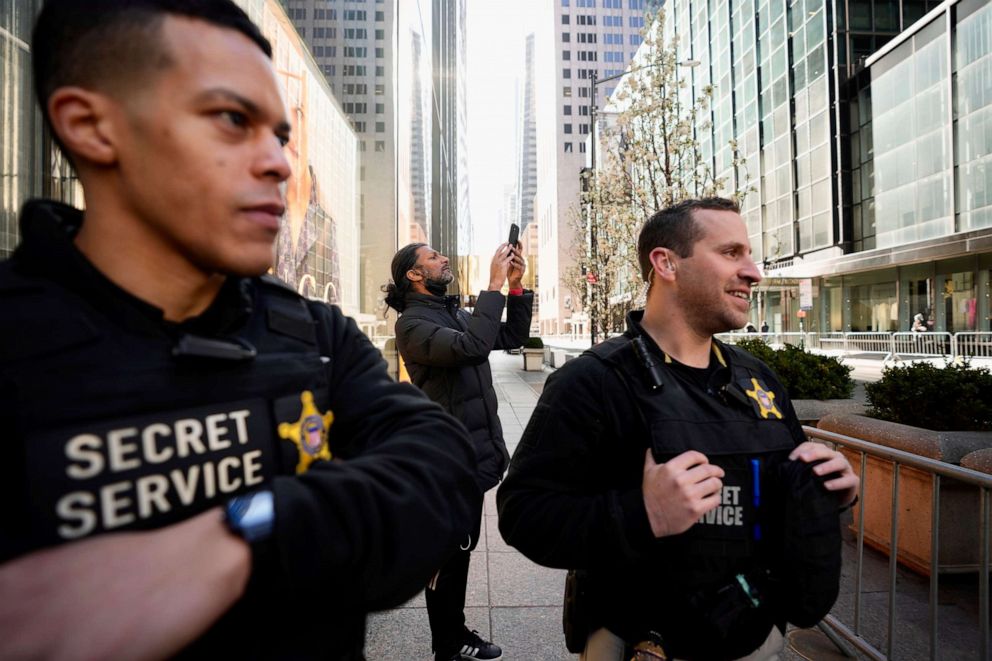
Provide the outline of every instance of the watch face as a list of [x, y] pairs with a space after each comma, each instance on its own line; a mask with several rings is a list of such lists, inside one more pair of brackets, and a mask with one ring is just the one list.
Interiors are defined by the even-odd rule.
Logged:
[[273, 495], [270, 490], [234, 497], [227, 503], [227, 520], [230, 528], [249, 542], [254, 542], [262, 540], [270, 536], [274, 526], [274, 508]]

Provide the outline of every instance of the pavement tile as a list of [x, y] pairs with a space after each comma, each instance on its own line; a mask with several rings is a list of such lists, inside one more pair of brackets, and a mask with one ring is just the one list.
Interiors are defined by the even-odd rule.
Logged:
[[489, 607], [488, 554], [489, 553], [476, 551], [472, 553], [469, 569], [468, 582], [466, 590], [466, 606]]
[[485, 520], [487, 539], [487, 546], [490, 553], [513, 553], [517, 550], [508, 545], [502, 538], [498, 528], [498, 516], [490, 516], [486, 515]]
[[561, 627], [562, 609], [558, 607], [505, 607], [493, 608], [491, 612], [495, 640], [503, 649], [503, 660], [508, 661], [565, 661], [579, 658], [567, 652]]
[[490, 606], [562, 606], [566, 571], [541, 567], [518, 553], [488, 553], [489, 558]]
[[[433, 661], [429, 623], [426, 608], [402, 608], [371, 615], [368, 619], [365, 649], [365, 656], [371, 661], [390, 659], [403, 659], [409, 661]], [[465, 612], [467, 626], [478, 631], [485, 638], [489, 638], [491, 630], [489, 612], [489, 608], [479, 607], [466, 607]]]

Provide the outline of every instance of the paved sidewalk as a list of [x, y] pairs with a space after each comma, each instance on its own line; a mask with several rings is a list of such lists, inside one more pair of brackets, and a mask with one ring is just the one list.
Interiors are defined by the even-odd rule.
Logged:
[[[467, 624], [504, 648], [504, 661], [555, 661], [579, 658], [566, 650], [561, 629], [561, 608], [565, 572], [539, 567], [505, 544], [498, 532], [494, 490], [486, 494], [483, 533], [472, 559], [466, 603]], [[431, 661], [430, 632], [422, 594], [401, 607], [369, 617], [366, 656], [371, 661], [399, 659], [417, 661]], [[940, 640], [937, 659], [977, 659], [978, 605], [975, 574], [940, 578]], [[506, 442], [512, 455], [551, 370], [536, 373], [522, 371], [522, 356], [495, 352], [490, 357]], [[903, 659], [928, 658], [927, 590], [928, 580], [900, 567], [897, 576], [897, 611], [895, 657]], [[888, 557], [866, 547], [863, 591], [863, 634], [877, 647], [885, 651], [888, 585]], [[788, 631], [790, 646], [781, 657], [783, 661], [806, 659], [829, 661], [845, 659], [818, 629]], [[853, 622], [854, 572], [857, 551], [852, 533], [845, 527], [844, 568], [840, 597], [833, 612], [849, 625]], [[881, 366], [864, 364], [862, 378], [866, 380], [877, 380]]]

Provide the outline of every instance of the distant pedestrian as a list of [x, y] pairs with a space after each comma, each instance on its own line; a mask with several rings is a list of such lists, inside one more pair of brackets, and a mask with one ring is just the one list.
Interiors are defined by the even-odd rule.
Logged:
[[914, 316], [910, 331], [920, 333], [927, 332], [927, 326], [921, 313], [918, 313]]
[[745, 329], [747, 333], [757, 333], [758, 331], [756, 327], [751, 323], [748, 323]]
[[760, 328], [760, 332], [764, 334], [769, 332], [769, 326], [766, 320], [763, 320]]

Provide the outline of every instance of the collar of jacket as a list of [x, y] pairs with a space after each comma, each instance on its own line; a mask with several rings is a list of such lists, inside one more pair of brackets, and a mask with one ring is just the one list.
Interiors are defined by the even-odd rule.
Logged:
[[460, 306], [460, 297], [457, 295], [448, 295], [441, 297], [428, 294], [412, 293], [406, 294], [406, 301], [408, 306], [413, 305], [423, 305], [429, 307], [437, 308], [458, 309]]
[[[665, 364], [671, 364], [674, 360], [657, 345], [652, 337], [643, 329], [642, 322], [644, 310], [635, 310], [627, 313], [626, 320], [627, 329], [625, 335], [630, 338], [641, 335], [645, 340], [648, 350], [663, 358]], [[711, 340], [712, 352], [723, 367], [731, 367], [731, 359], [730, 352], [726, 351], [724, 345], [714, 337]]]
[[29, 200], [22, 209], [20, 221], [22, 240], [12, 257], [19, 269], [54, 281], [83, 298], [93, 307], [102, 311], [136, 332], [158, 334], [164, 331], [171, 334], [191, 333], [212, 336], [227, 334], [242, 326], [251, 313], [253, 305], [253, 290], [251, 279], [229, 276], [214, 301], [201, 315], [177, 324], [165, 321], [161, 309], [134, 296], [114, 283], [95, 267], [75, 245], [74, 240], [84, 221], [84, 213], [78, 209], [55, 201]]

